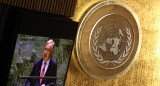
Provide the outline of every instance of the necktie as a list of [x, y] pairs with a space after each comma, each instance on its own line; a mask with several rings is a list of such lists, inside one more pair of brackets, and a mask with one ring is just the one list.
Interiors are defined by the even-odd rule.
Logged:
[[[46, 63], [46, 62], [45, 62], [42, 70], [41, 73], [40, 77], [45, 77], [44, 76], [45, 69]], [[41, 78], [40, 81], [40, 85], [43, 79]]]

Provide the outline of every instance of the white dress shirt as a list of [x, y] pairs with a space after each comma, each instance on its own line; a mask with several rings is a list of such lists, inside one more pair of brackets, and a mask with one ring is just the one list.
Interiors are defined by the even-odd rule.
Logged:
[[[49, 65], [50, 59], [46, 62], [46, 64], [44, 74], [44, 76], [47, 70]], [[40, 75], [41, 75], [42, 70], [45, 62], [43, 61], [42, 63]]]

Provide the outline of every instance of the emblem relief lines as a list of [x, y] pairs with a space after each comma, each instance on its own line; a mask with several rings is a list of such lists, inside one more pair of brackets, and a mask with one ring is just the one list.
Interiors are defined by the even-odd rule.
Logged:
[[125, 74], [132, 67], [139, 55], [142, 41], [142, 34], [140, 22], [137, 15], [131, 7], [124, 3], [119, 1], [103, 1], [94, 5], [94, 6], [87, 10], [79, 26], [78, 32], [76, 38], [77, 36], [76, 45], [76, 51], [78, 59], [80, 63], [80, 64], [87, 74], [88, 74], [92, 77], [101, 80], [112, 80], [117, 78]]
[[[100, 55], [99, 47], [104, 51], [106, 51], [106, 48], [104, 43], [102, 46], [98, 45], [98, 41], [99, 35], [100, 34], [102, 30], [102, 26], [100, 27], [95, 31], [93, 39], [93, 46], [91, 46], [93, 50], [94, 55], [96, 59], [101, 64], [105, 64], [106, 68], [108, 65], [109, 64], [113, 64], [111, 65], [116, 66], [116, 64], [120, 64], [123, 63], [129, 53], [131, 49], [132, 39], [130, 30], [127, 28], [125, 28], [125, 31], [127, 35], [126, 45], [125, 48], [118, 58], [115, 60], [110, 60], [112, 61], [106, 60], [104, 60], [104, 57], [101, 53]], [[123, 37], [123, 35], [121, 29], [119, 29], [119, 31]], [[117, 52], [117, 50], [115, 54], [119, 53]]]

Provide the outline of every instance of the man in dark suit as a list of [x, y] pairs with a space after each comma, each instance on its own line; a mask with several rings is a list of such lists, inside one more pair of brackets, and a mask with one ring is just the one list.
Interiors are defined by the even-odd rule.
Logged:
[[[50, 56], [52, 56], [55, 44], [53, 40], [49, 40], [46, 45], [44, 51], [43, 56], [44, 57], [35, 62], [34, 66], [30, 75], [31, 76], [41, 76], [39, 77], [49, 76], [56, 77], [57, 75], [57, 64], [55, 60]], [[26, 86], [50, 86], [51, 84], [54, 85], [56, 84], [56, 79], [28, 79], [26, 83]]]

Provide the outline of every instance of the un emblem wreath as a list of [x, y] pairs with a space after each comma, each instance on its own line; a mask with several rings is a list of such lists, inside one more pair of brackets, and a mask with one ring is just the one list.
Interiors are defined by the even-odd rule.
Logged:
[[121, 2], [117, 1], [109, 0], [110, 1], [106, 1], [98, 3], [89, 10], [87, 11], [86, 15], [82, 16], [84, 17], [80, 22], [79, 28], [76, 41], [76, 51], [78, 59], [82, 67], [86, 73], [95, 78], [101, 80], [111, 80], [121, 76], [127, 72], [135, 62], [139, 54], [141, 46], [142, 36], [141, 30], [140, 23], [136, 14], [129, 6]]
[[99, 34], [100, 34], [103, 27], [102, 26], [100, 27], [95, 31], [93, 40], [93, 44], [92, 48], [94, 52], [94, 54], [96, 58], [99, 62], [101, 64], [105, 64], [106, 66], [106, 68], [109, 63], [113, 64], [114, 67], [116, 64], [120, 64], [125, 60], [127, 55], [128, 55], [130, 50], [131, 50], [131, 42], [132, 44], [131, 34], [130, 30], [126, 28], [127, 40], [127, 42], [126, 40], [127, 44], [124, 51], [123, 52], [119, 57], [117, 60], [107, 61], [104, 60], [103, 58], [104, 58], [100, 53], [98, 49], [98, 44], [97, 46], [98, 41], [97, 40], [99, 36]]

